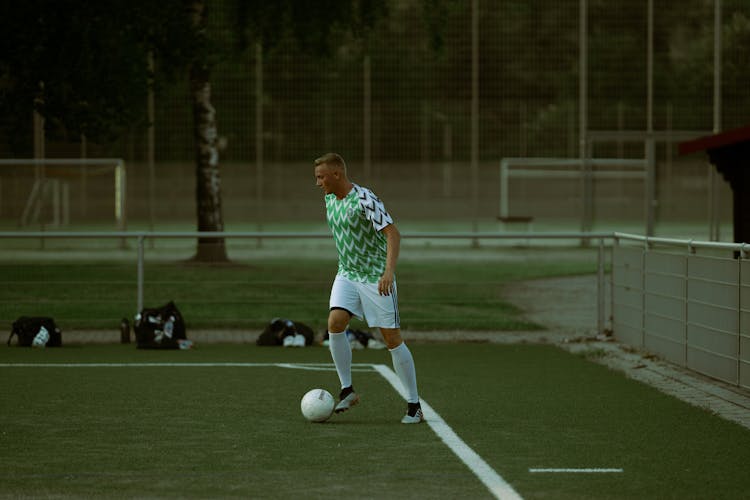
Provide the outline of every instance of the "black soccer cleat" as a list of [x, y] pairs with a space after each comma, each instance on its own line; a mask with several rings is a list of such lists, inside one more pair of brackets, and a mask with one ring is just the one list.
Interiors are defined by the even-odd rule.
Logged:
[[340, 413], [346, 411], [358, 403], [360, 398], [353, 389], [353, 385], [342, 389], [339, 396], [340, 400], [334, 409], [335, 413]]
[[407, 414], [402, 418], [401, 423], [408, 424], [417, 424], [423, 422], [424, 418], [420, 403], [419, 402], [415, 403], [408, 403]]

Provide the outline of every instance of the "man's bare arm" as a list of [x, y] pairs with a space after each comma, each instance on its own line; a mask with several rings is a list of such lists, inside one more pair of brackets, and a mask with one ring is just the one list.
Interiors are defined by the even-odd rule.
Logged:
[[400, 250], [400, 233], [394, 224], [390, 224], [381, 230], [386, 237], [387, 245], [386, 265], [384, 272], [378, 283], [378, 290], [381, 295], [390, 295], [392, 290], [397, 262]]

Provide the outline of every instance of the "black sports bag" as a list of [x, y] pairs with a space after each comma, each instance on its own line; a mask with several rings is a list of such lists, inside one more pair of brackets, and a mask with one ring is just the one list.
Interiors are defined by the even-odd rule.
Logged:
[[60, 347], [62, 344], [62, 332], [57, 326], [53, 318], [49, 317], [33, 317], [21, 316], [12, 325], [12, 330], [7, 343], [10, 347], [14, 334], [18, 337], [17, 345], [27, 347], [31, 346], [38, 347]]

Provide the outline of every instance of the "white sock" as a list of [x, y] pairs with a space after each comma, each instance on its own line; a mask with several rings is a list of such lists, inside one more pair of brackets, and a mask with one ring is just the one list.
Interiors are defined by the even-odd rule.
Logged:
[[352, 366], [352, 353], [350, 344], [345, 331], [337, 333], [329, 332], [329, 347], [341, 384], [342, 389], [352, 385], [351, 364]]
[[408, 397], [407, 400], [410, 404], [419, 402], [417, 386], [415, 366], [412, 355], [405, 343], [403, 343], [390, 351], [394, 368], [396, 373], [407, 392]]

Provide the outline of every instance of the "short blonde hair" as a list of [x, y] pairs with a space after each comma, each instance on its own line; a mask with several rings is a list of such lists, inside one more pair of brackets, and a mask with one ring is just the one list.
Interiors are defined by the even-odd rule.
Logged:
[[333, 166], [341, 168], [344, 171], [346, 171], [346, 165], [344, 160], [339, 154], [335, 153], [327, 153], [322, 156], [318, 158], [314, 161], [314, 166], [325, 165]]

